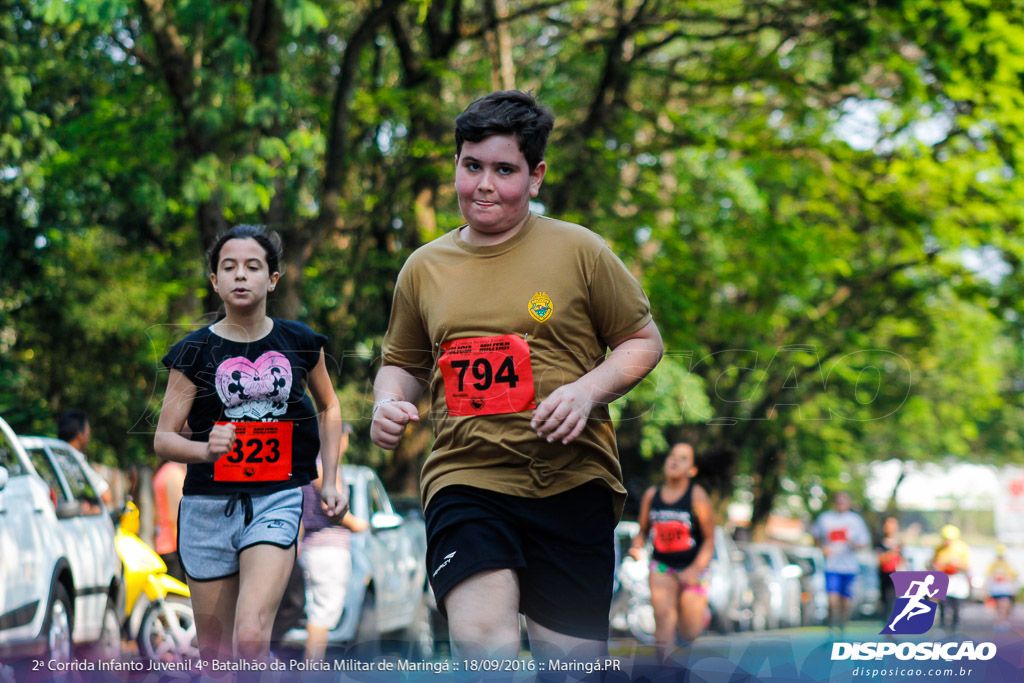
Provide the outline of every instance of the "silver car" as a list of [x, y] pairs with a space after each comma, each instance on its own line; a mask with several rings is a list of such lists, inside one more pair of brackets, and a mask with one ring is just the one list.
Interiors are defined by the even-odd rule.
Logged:
[[[434, 640], [432, 612], [435, 603], [426, 578], [426, 536], [423, 520], [415, 516], [405, 517], [397, 513], [376, 473], [368, 467], [346, 465], [341, 468], [343, 479], [349, 489], [349, 501], [352, 514], [369, 522], [369, 529], [351, 536], [352, 570], [343, 611], [338, 623], [328, 634], [329, 644], [357, 644], [371, 657], [379, 650], [382, 637], [392, 637], [408, 646], [404, 656], [418, 660], [433, 656]], [[286, 645], [304, 644], [307, 632], [301, 628], [293, 628], [284, 634], [281, 642]]]
[[800, 579], [802, 572], [799, 566], [791, 563], [778, 545], [770, 543], [756, 543], [744, 542], [737, 545], [746, 553], [752, 584], [759, 586], [755, 590], [766, 591], [768, 595], [768, 627], [778, 627], [782, 628], [799, 626], [801, 621], [801, 588]]
[[708, 568], [710, 575], [710, 583], [708, 591], [708, 603], [711, 610], [711, 627], [721, 633], [725, 633], [749, 628], [751, 615], [749, 604], [751, 600], [751, 590], [746, 570], [743, 564], [743, 557], [731, 536], [720, 526], [715, 526], [714, 553]]
[[826, 624], [829, 606], [824, 572], [825, 558], [821, 549], [816, 546], [786, 546], [784, 549], [787, 557], [792, 563], [800, 566], [803, 574], [801, 578], [802, 591], [801, 600], [801, 623], [805, 626]]
[[120, 562], [114, 543], [114, 527], [95, 490], [83, 457], [64, 441], [41, 437], [16, 437], [6, 422], [0, 419], [0, 656], [14, 658], [43, 654], [54, 661], [69, 661], [76, 648], [102, 660], [120, 655], [120, 626], [117, 607], [120, 593]]

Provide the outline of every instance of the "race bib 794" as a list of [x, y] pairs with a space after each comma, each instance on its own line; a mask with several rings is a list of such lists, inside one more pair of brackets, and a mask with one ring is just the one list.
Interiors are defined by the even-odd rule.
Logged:
[[[231, 449], [217, 460], [214, 467], [214, 480], [225, 482], [251, 482], [282, 481], [290, 478], [292, 471], [292, 433], [293, 423], [289, 421], [272, 421], [268, 422], [233, 422], [235, 429], [235, 441]], [[225, 421], [216, 424], [227, 424]]]
[[500, 335], [489, 337], [478, 337], [453, 340], [442, 345], [442, 354], [438, 361], [445, 387], [446, 403], [451, 416], [490, 415], [525, 411], [536, 407], [529, 347], [525, 339], [516, 335]]

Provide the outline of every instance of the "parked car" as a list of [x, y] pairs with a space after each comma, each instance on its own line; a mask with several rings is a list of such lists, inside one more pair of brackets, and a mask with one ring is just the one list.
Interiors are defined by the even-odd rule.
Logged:
[[639, 531], [639, 524], [631, 521], [620, 521], [615, 529], [615, 561], [616, 570], [613, 586], [613, 596], [610, 611], [610, 624], [612, 632], [620, 634], [629, 633], [642, 643], [649, 644], [653, 643], [655, 626], [653, 608], [650, 602], [649, 575], [649, 560], [646, 548], [640, 560], [635, 559], [629, 555], [632, 540]]
[[770, 615], [769, 624], [781, 627], [800, 626], [800, 599], [801, 591], [800, 578], [802, 574], [800, 567], [789, 562], [780, 546], [772, 543], [750, 543], [746, 542], [738, 545], [746, 552], [754, 567], [754, 571], [764, 580], [760, 582], [770, 595]]
[[801, 625], [805, 626], [826, 624], [829, 606], [824, 572], [825, 558], [821, 549], [815, 546], [785, 546], [784, 551], [788, 560], [801, 568], [803, 574], [800, 578], [801, 588]]
[[761, 556], [749, 550], [746, 543], [737, 543], [747, 577], [749, 589], [749, 601], [746, 607], [750, 610], [749, 623], [749, 629], [753, 631], [761, 631], [778, 628], [778, 616], [772, 608], [772, 589], [774, 578], [770, 569]]
[[421, 498], [419, 494], [391, 494], [390, 498], [394, 511], [408, 519], [424, 521], [424, 512], [422, 508]]
[[[433, 598], [426, 576], [426, 533], [422, 519], [414, 515], [407, 517], [397, 513], [376, 473], [368, 467], [345, 465], [342, 469], [342, 477], [349, 489], [349, 501], [352, 514], [369, 522], [369, 529], [351, 536], [352, 570], [343, 611], [338, 623], [328, 634], [329, 645], [357, 644], [371, 656], [379, 649], [382, 639], [395, 640], [407, 646], [404, 657], [429, 659], [434, 653]], [[303, 645], [307, 636], [301, 624], [283, 634], [282, 645]]]
[[862, 550], [857, 553], [859, 568], [858, 578], [853, 583], [853, 597], [851, 603], [851, 617], [856, 618], [874, 619], [880, 610], [880, 602], [881, 598], [877, 559], [875, 553], [871, 550]]
[[731, 536], [720, 526], [716, 526], [714, 534], [714, 554], [709, 564], [710, 582], [708, 593], [708, 603], [711, 610], [711, 627], [721, 633], [725, 633], [749, 628], [750, 622], [752, 597], [747, 573], [743, 563], [743, 557]]
[[0, 656], [10, 659], [41, 655], [56, 661], [69, 661], [76, 647], [93, 657], [108, 659], [119, 656], [121, 643], [118, 604], [120, 593], [120, 561], [115, 548], [113, 523], [90, 482], [95, 473], [87, 472], [83, 456], [62, 440], [37, 437], [17, 437], [6, 422], [0, 417]]

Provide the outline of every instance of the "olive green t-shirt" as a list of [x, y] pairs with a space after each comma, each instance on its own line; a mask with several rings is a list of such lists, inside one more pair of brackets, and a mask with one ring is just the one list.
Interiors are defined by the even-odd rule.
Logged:
[[[549, 443], [530, 427], [533, 408], [500, 414], [455, 416], [460, 409], [450, 408], [440, 363], [443, 347], [456, 340], [513, 335], [526, 341], [536, 406], [553, 391], [582, 377], [604, 359], [609, 346], [642, 329], [651, 319], [649, 302], [641, 286], [599, 236], [583, 227], [532, 214], [520, 232], [501, 244], [482, 247], [466, 244], [457, 229], [415, 251], [399, 273], [388, 331], [383, 344], [383, 363], [428, 376], [435, 444], [421, 471], [423, 506], [444, 486], [460, 484], [522, 497], [547, 497], [597, 479], [613, 490], [617, 516], [625, 498], [615, 436], [606, 406], [595, 406], [582, 433], [571, 444]], [[449, 391], [458, 383], [494, 386], [503, 380], [509, 388], [526, 373], [466, 364], [462, 376], [449, 374]]]

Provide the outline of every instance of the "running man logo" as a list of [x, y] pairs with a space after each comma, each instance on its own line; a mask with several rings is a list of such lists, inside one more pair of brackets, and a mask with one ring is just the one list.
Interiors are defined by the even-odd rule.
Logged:
[[450, 564], [455, 555], [456, 555], [457, 551], [454, 551], [444, 556], [444, 561], [436, 568], [431, 576], [434, 577], [445, 567]]
[[544, 322], [549, 319], [553, 312], [553, 303], [549, 296], [544, 292], [536, 292], [530, 300], [528, 304], [528, 311], [532, 318], [539, 322]]
[[925, 633], [932, 627], [937, 609], [937, 601], [946, 599], [949, 578], [946, 574], [936, 571], [897, 571], [889, 575], [894, 584], [896, 597], [894, 608], [887, 624], [880, 633], [887, 634], [917, 635]]

